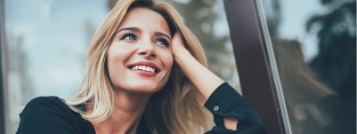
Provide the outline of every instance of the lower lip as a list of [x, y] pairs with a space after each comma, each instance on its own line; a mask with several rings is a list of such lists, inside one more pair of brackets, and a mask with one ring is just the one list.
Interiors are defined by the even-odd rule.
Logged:
[[130, 70], [137, 74], [141, 76], [148, 77], [152, 77], [156, 76], [156, 73], [149, 72], [138, 70]]

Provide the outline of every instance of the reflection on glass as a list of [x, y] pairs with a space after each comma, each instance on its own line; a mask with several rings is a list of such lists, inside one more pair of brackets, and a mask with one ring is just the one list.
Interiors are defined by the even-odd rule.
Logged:
[[297, 134], [352, 134], [356, 133], [356, 40], [356, 0], [344, 0], [346, 1], [333, 0], [323, 1], [315, 0], [288, 1], [276, 0], [263, 1], [265, 14], [273, 47], [281, 83], [284, 95], [292, 131], [292, 133]]
[[[55, 0], [41, 0], [33, 1], [11, 0], [5, 0], [5, 27], [6, 45], [5, 43], [7, 61], [6, 65], [8, 69], [6, 73], [6, 77], [8, 82], [7, 113], [7, 133], [12, 134], [16, 132], [19, 120], [19, 114], [22, 110], [22, 107], [31, 99], [37, 96], [58, 96], [64, 99], [70, 99], [77, 91], [81, 83], [83, 76], [88, 46], [91, 38], [96, 29], [104, 18], [109, 9], [113, 7], [117, 0], [90, 1], [86, 0], [67, 1]], [[205, 50], [210, 69], [224, 80], [229, 82], [235, 89], [240, 90], [239, 82], [232, 49], [230, 42], [228, 25], [226, 20], [222, 1], [208, 0], [171, 0], [169, 1], [179, 11], [188, 26], [200, 40]]]

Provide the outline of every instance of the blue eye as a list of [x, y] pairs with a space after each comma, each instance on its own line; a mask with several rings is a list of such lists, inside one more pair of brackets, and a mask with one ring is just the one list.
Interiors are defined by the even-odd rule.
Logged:
[[164, 39], [159, 39], [155, 42], [157, 43], [165, 46], [168, 47], [169, 45], [168, 41]]
[[136, 36], [135, 35], [131, 33], [126, 33], [128, 34], [124, 34], [121, 38], [120, 40], [136, 40]]

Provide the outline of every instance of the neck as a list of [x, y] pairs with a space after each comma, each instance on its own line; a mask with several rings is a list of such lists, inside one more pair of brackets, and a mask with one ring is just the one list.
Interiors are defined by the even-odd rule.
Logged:
[[141, 94], [131, 93], [121, 90], [115, 90], [115, 94], [114, 107], [112, 114], [105, 120], [99, 123], [93, 124], [93, 125], [95, 129], [96, 133], [107, 134], [119, 134], [123, 133], [128, 134], [135, 134], [140, 122], [141, 117], [143, 113], [150, 98], [151, 94]]

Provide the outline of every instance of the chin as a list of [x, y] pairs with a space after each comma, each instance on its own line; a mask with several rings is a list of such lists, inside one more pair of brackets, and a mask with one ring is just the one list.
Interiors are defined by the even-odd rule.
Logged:
[[127, 85], [129, 87], [125, 89], [128, 91], [128, 92], [144, 94], [152, 94], [161, 90], [164, 86], [164, 84], [161, 84], [153, 82], [148, 82], [140, 81], [142, 82], [136, 81], [138, 82], [128, 82]]
[[141, 94], [152, 94], [159, 91], [161, 90], [157, 88], [148, 88], [147, 86], [143, 87], [139, 86], [138, 87], [134, 87], [129, 90], [129, 92]]

